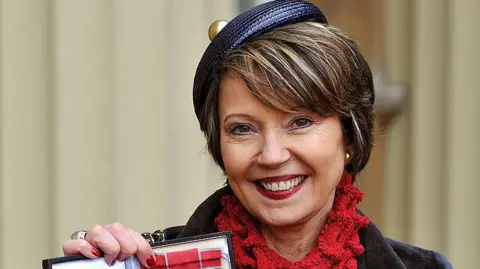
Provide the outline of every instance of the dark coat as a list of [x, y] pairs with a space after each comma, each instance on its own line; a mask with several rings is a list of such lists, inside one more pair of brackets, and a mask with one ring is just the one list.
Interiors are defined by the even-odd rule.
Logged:
[[[359, 269], [399, 269], [403, 268], [414, 269], [446, 269], [453, 268], [447, 259], [441, 254], [437, 252], [420, 248], [407, 244], [384, 237], [374, 224], [371, 221], [367, 228], [361, 229], [359, 232], [361, 243], [365, 248], [364, 254], [357, 258]], [[227, 186], [217, 191], [203, 202], [195, 211], [188, 221], [186, 225], [174, 227], [167, 229], [165, 235], [166, 239], [181, 238], [217, 232], [214, 220], [222, 208], [220, 198], [227, 193], [231, 193], [231, 189]]]

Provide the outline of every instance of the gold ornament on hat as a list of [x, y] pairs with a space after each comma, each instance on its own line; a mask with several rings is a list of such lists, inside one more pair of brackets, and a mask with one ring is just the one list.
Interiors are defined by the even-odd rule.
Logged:
[[212, 41], [219, 32], [226, 26], [228, 22], [224, 20], [216, 20], [218, 21], [214, 21], [210, 26], [208, 32], [210, 40]]

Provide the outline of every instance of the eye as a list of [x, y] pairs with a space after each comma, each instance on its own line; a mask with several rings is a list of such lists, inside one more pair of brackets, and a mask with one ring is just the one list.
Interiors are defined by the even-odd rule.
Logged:
[[312, 125], [313, 123], [314, 122], [310, 119], [306, 118], [295, 118], [291, 125], [291, 128], [295, 129], [299, 129], [308, 127]]
[[252, 128], [249, 126], [245, 124], [236, 124], [238, 125], [234, 125], [231, 129], [231, 133], [237, 135], [244, 135], [248, 134], [252, 132]]

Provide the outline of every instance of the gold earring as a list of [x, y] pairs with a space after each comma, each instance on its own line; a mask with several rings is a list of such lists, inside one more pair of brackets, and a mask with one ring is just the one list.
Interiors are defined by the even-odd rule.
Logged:
[[345, 155], [346, 155], [346, 160], [349, 161], [350, 157], [350, 155], [347, 151]]

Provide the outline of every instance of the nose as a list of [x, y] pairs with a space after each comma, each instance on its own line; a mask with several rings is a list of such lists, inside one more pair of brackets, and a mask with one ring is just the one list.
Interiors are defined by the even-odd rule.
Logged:
[[260, 165], [272, 168], [279, 166], [287, 162], [291, 157], [290, 151], [283, 145], [281, 140], [277, 135], [273, 134], [269, 134], [264, 136], [263, 144], [261, 151], [258, 156], [257, 161]]

